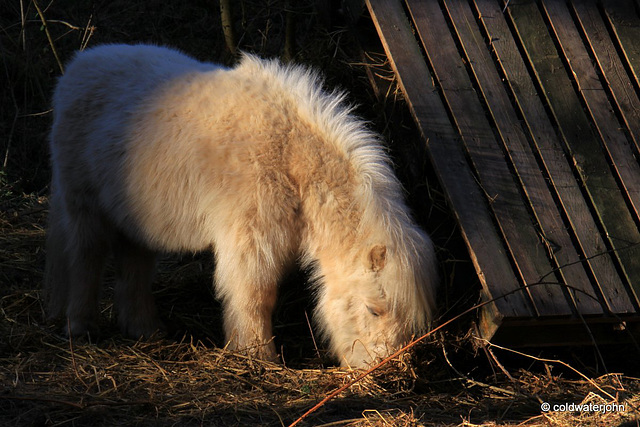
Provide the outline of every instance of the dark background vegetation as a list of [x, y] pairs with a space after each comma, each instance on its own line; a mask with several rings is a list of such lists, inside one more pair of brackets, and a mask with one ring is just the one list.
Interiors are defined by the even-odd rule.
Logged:
[[[211, 273], [215, 265], [209, 254], [167, 255], [160, 262], [156, 295], [163, 320], [169, 327], [167, 339], [157, 342], [135, 342], [122, 338], [114, 325], [108, 272], [101, 318], [103, 334], [95, 344], [69, 342], [58, 335], [60, 325], [46, 324], [40, 298], [49, 177], [47, 135], [51, 123], [50, 94], [62, 68], [75, 51], [102, 43], [153, 43], [174, 46], [197, 58], [232, 66], [238, 58], [224, 39], [219, 2], [210, 0], [161, 1], [93, 0], [4, 0], [0, 6], [0, 329], [0, 425], [286, 425], [336, 387], [353, 378], [351, 373], [335, 368], [315, 341], [307, 320], [313, 307], [304, 272], [293, 272], [283, 285], [274, 327], [285, 365], [270, 365], [223, 351], [219, 307], [211, 292]], [[414, 351], [410, 363], [403, 359], [373, 374], [314, 415], [310, 425], [419, 425], [497, 424], [616, 425], [635, 416], [540, 415], [540, 401], [626, 401], [638, 407], [638, 382], [627, 377], [637, 370], [637, 353], [604, 350], [604, 355], [588, 348], [536, 351], [525, 357], [508, 351], [478, 349], [469, 334], [474, 316], [468, 316]], [[416, 218], [432, 236], [438, 248], [443, 286], [440, 299], [444, 319], [478, 302], [478, 284], [455, 223], [429, 165], [422, 142], [378, 46], [375, 32], [365, 13], [345, 9], [340, 1], [243, 0], [229, 2], [237, 49], [319, 68], [326, 78], [326, 87], [346, 90], [358, 113], [384, 136]], [[387, 82], [382, 93], [373, 91], [367, 71]]]

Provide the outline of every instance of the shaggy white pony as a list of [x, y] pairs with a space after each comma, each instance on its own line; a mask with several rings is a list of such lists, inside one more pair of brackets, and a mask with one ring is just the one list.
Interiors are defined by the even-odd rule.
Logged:
[[215, 289], [223, 304], [225, 333], [230, 347], [270, 359], [276, 358], [271, 321], [280, 277], [297, 261], [312, 269], [317, 300], [316, 321], [332, 352], [343, 365], [362, 367], [394, 350], [413, 335], [428, 328], [434, 312], [437, 270], [432, 241], [412, 220], [379, 139], [344, 104], [342, 94], [323, 92], [321, 79], [311, 70], [245, 54], [235, 69], [200, 62], [172, 49], [147, 45], [104, 45], [77, 54], [59, 81], [53, 98], [54, 120], [50, 141], [53, 171], [45, 287], [50, 317], [66, 314], [70, 335], [84, 334], [96, 327], [100, 282], [106, 258], [113, 253], [116, 266], [115, 304], [122, 331], [132, 337], [151, 336], [160, 326], [151, 290], [157, 252], [214, 250], [215, 256]]

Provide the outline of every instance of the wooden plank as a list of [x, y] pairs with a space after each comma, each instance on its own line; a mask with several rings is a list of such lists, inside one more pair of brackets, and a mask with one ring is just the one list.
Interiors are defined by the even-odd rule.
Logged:
[[[510, 90], [529, 132], [532, 136], [532, 143], [541, 159], [541, 165], [551, 183], [560, 204], [564, 207], [570, 227], [574, 230], [576, 242], [595, 278], [599, 294], [603, 295], [609, 309], [617, 313], [621, 313], [633, 311], [633, 306], [627, 296], [610, 255], [606, 253], [607, 248], [591, 213], [588, 205], [575, 181], [572, 170], [565, 158], [561, 144], [545, 110], [500, 7], [492, 0], [475, 0], [476, 13], [487, 35]], [[616, 291], [612, 293], [606, 292], [607, 287], [611, 287]]]
[[603, 7], [611, 27], [628, 65], [635, 79], [636, 88], [640, 88], [640, 27], [637, 25], [640, 20], [632, 2], [628, 0], [618, 0], [603, 2]]
[[500, 345], [504, 344], [511, 348], [516, 347], [566, 346], [590, 345], [595, 342], [599, 345], [608, 344], [620, 344], [640, 341], [640, 323], [638, 317], [625, 316], [621, 318], [605, 317], [590, 318], [587, 323], [580, 319], [564, 319], [561, 323], [556, 319], [540, 319], [535, 322], [521, 322], [514, 320], [504, 324], [490, 342]]
[[529, 203], [541, 229], [541, 237], [547, 244], [547, 249], [554, 261], [554, 267], [563, 279], [563, 283], [569, 284], [574, 292], [567, 293], [581, 314], [603, 314], [603, 309], [597, 295], [574, 247], [571, 236], [564, 224], [553, 197], [542, 174], [517, 116], [478, 27], [468, 2], [460, 0], [448, 0], [444, 3], [468, 62], [502, 140], [506, 152], [523, 187]]
[[532, 317], [534, 313], [517, 277], [514, 273], [500, 237], [496, 232], [488, 209], [486, 200], [469, 169], [458, 137], [451, 124], [433, 83], [429, 72], [400, 3], [396, 0], [367, 0], [367, 6], [380, 35], [383, 45], [395, 71], [413, 114], [428, 145], [433, 164], [446, 192], [453, 211], [456, 215], [483, 288], [484, 298], [490, 299], [506, 295], [487, 308], [496, 311], [491, 317], [492, 325], [487, 325], [483, 336], [489, 338], [500, 324], [500, 317]]
[[599, 69], [611, 91], [612, 98], [616, 105], [618, 112], [624, 121], [626, 127], [634, 142], [636, 156], [640, 156], [640, 100], [611, 39], [601, 15], [594, 0], [574, 0], [572, 6], [583, 36], [588, 43], [593, 56], [596, 60]]
[[546, 15], [568, 65], [579, 87], [579, 91], [603, 142], [603, 148], [614, 169], [630, 203], [633, 208], [636, 221], [640, 210], [640, 167], [634, 158], [632, 147], [624, 134], [597, 74], [590, 57], [574, 24], [566, 4], [551, 0], [547, 0], [543, 5]]
[[572, 312], [561, 287], [549, 282], [554, 269], [546, 255], [546, 250], [539, 237], [519, 190], [519, 185], [515, 182], [503, 153], [470, 80], [438, 3], [434, 2], [409, 2], [408, 8], [445, 99], [485, 192], [492, 198], [491, 207], [495, 214], [497, 222], [505, 236], [508, 247], [526, 283], [536, 285], [528, 288], [538, 313], [542, 315], [568, 315]]
[[640, 233], [612, 174], [601, 149], [601, 142], [591, 130], [591, 125], [564, 69], [564, 65], [535, 3], [527, 1], [510, 1], [507, 10], [546, 99], [561, 133], [567, 151], [576, 165], [576, 171], [606, 231], [606, 237], [620, 263], [620, 268], [624, 271], [627, 281], [635, 287], [640, 285]]

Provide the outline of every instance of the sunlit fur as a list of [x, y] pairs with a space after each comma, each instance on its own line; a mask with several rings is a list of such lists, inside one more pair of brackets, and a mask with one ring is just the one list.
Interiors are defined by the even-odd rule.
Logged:
[[216, 258], [215, 289], [223, 304], [225, 333], [230, 347], [266, 358], [276, 358], [271, 321], [279, 279], [298, 260], [312, 271], [317, 301], [316, 322], [333, 355], [344, 365], [362, 367], [408, 340], [411, 335], [428, 328], [433, 315], [437, 273], [433, 246], [428, 236], [415, 225], [404, 202], [402, 191], [377, 136], [345, 106], [343, 94], [324, 92], [320, 78], [310, 70], [244, 55], [238, 66], [231, 69], [197, 61], [171, 49], [145, 45], [106, 45], [77, 54], [55, 89], [51, 151], [53, 175], [47, 253], [46, 293], [50, 317], [66, 314], [71, 335], [84, 334], [95, 329], [101, 276], [106, 257], [112, 253], [116, 268], [115, 302], [122, 331], [133, 337], [150, 336], [161, 326], [150, 290], [158, 251], [194, 251], [213, 249]]

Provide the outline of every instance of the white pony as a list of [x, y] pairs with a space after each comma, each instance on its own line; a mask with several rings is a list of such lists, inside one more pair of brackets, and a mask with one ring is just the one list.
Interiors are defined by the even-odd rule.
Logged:
[[315, 319], [332, 352], [343, 365], [362, 367], [396, 349], [413, 335], [429, 327], [434, 311], [437, 270], [432, 242], [412, 221], [402, 196], [402, 189], [376, 136], [344, 104], [342, 94], [325, 92], [317, 75], [310, 70], [244, 55], [239, 65], [231, 69], [198, 61], [171, 49], [147, 45], [104, 45], [77, 54], [58, 83], [53, 99], [54, 119], [50, 140], [53, 171], [45, 287], [49, 316], [67, 315], [69, 334], [82, 335], [96, 327], [100, 283], [105, 259], [113, 253], [116, 266], [115, 302], [122, 331], [132, 337], [150, 336], [161, 326], [150, 289], [158, 251], [198, 251], [212, 248], [216, 256], [215, 289], [223, 304], [225, 333], [230, 347], [272, 360], [276, 357], [271, 321], [280, 277], [298, 260], [313, 271], [317, 304]]

